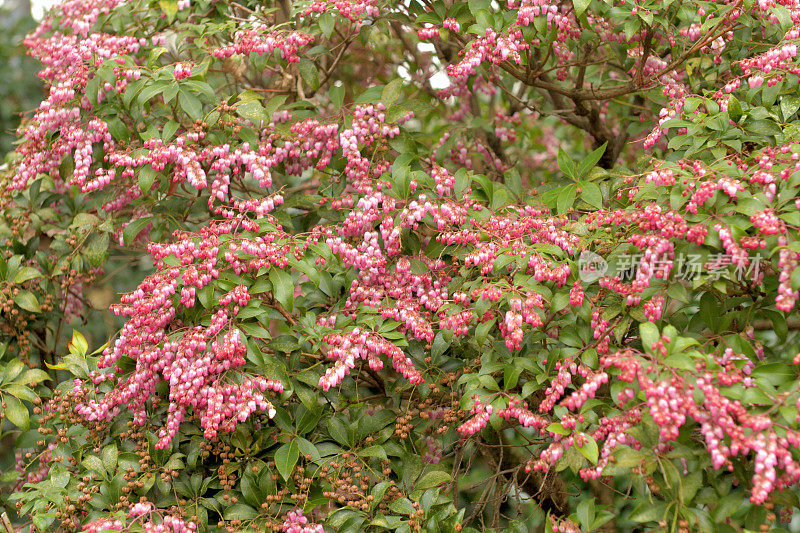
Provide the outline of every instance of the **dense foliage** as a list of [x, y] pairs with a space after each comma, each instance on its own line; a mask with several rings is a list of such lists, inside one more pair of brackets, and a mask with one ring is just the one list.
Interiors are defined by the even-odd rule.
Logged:
[[[2, 475], [8, 520], [30, 530], [259, 531], [642, 531], [781, 531], [800, 503], [800, 406], [797, 297], [800, 286], [800, 147], [797, 42], [800, 37], [800, 6], [788, 1], [473, 0], [451, 1], [316, 0], [312, 2], [67, 0], [55, 8], [24, 42], [41, 65], [48, 96], [19, 131], [21, 141], [2, 176], [0, 286], [2, 436], [17, 451], [16, 469]], [[122, 325], [105, 346], [79, 333], [90, 314], [91, 290], [120, 268], [140, 285], [111, 305]]]
[[35, 23], [30, 14], [30, 6], [21, 0], [17, 2], [4, 1], [0, 6], [0, 63], [5, 69], [0, 81], [0, 153], [5, 154], [13, 149], [14, 132], [20, 123], [20, 113], [34, 110], [42, 98], [42, 90], [36, 75], [38, 63], [31, 58], [25, 56], [22, 40], [27, 32], [35, 27]]

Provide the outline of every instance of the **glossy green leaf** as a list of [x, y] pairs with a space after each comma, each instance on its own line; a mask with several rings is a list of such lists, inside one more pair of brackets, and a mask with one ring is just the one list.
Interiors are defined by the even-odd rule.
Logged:
[[41, 308], [37, 299], [31, 291], [23, 290], [18, 293], [13, 299], [14, 303], [22, 309], [33, 313], [37, 313], [41, 312]]
[[180, 90], [178, 94], [178, 101], [181, 109], [193, 120], [201, 120], [203, 117], [203, 113], [202, 104], [197, 96], [185, 90]]
[[297, 441], [293, 440], [282, 445], [275, 453], [274, 459], [277, 470], [284, 480], [288, 480], [299, 458], [299, 449]]
[[8, 394], [2, 394], [2, 401], [7, 405], [2, 410], [6, 419], [20, 429], [27, 430], [29, 426], [29, 412], [19, 399], [12, 395]]
[[273, 286], [273, 294], [276, 300], [283, 306], [285, 310], [291, 312], [294, 306], [294, 292], [295, 288], [293, 279], [290, 274], [283, 270], [275, 268], [270, 271], [269, 276]]
[[307, 59], [302, 59], [298, 64], [298, 69], [302, 78], [304, 83], [310, 88], [315, 91], [319, 88], [320, 84], [319, 74], [317, 66], [311, 61]]
[[588, 436], [584, 436], [585, 441], [582, 446], [578, 446], [576, 442], [575, 447], [592, 465], [597, 464], [599, 456], [599, 451], [597, 443], [593, 438]]

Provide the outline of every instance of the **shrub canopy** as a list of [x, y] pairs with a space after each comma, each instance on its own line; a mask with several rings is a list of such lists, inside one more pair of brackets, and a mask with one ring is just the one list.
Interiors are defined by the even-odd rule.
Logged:
[[[800, 146], [797, 43], [800, 33], [800, 9], [793, 2], [580, 0], [352, 1], [68, 0], [54, 8], [24, 43], [41, 65], [48, 96], [19, 130], [19, 143], [2, 174], [0, 234], [6, 242], [0, 261], [3, 431], [16, 441], [17, 470], [2, 477], [16, 489], [1, 496], [12, 518], [32, 530], [259, 531], [576, 531], [580, 530], [779, 531], [799, 504], [800, 440], [796, 301], [800, 287]], [[66, 350], [68, 326], [92, 316], [92, 291], [121, 267], [139, 287], [113, 300], [122, 328], [104, 345], [75, 331]], [[90, 323], [77, 329], [110, 333], [109, 326]]]

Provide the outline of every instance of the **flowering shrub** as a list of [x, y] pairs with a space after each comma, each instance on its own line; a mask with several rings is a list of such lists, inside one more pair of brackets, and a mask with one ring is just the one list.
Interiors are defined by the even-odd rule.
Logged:
[[[20, 141], [2, 177], [3, 234], [7, 245], [0, 260], [3, 426], [16, 443], [17, 469], [2, 476], [10, 489], [2, 497], [13, 520], [29, 530], [268, 531], [637, 530], [704, 531], [779, 530], [800, 503], [798, 293], [800, 146], [797, 48], [800, 8], [789, 2], [616, 2], [364, 1], [264, 2], [65, 0], [24, 41], [42, 66], [49, 96], [19, 130]], [[97, 352], [78, 331], [64, 347], [69, 321], [88, 316], [87, 291], [103, 280], [115, 256], [153, 260], [144, 279], [110, 308], [124, 323]]]

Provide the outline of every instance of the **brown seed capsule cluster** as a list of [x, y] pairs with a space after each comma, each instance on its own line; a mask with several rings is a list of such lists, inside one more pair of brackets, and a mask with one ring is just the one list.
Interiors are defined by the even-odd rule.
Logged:
[[[380, 470], [376, 471], [366, 462], [355, 454], [346, 452], [318, 470], [317, 475], [328, 488], [323, 491], [323, 495], [331, 500], [332, 504], [339, 507], [343, 506], [366, 513], [378, 512], [389, 513], [389, 504], [403, 495], [399, 487], [394, 483], [390, 484], [386, 491], [377, 497], [371, 492], [376, 483], [389, 479], [393, 472], [389, 461], [382, 461]], [[370, 444], [371, 438], [365, 443]]]
[[[416, 439], [422, 436], [434, 436], [444, 434], [467, 414], [460, 408], [458, 392], [451, 388], [453, 384], [458, 378], [458, 373], [446, 373], [440, 380], [441, 387], [435, 383], [430, 383], [430, 395], [424, 399], [412, 404], [405, 413], [398, 417], [395, 424], [395, 436], [404, 439], [412, 436]], [[449, 393], [444, 392], [449, 389]]]
[[81, 493], [74, 502], [70, 496], [66, 496], [62, 505], [55, 509], [55, 514], [56, 520], [60, 521], [62, 528], [67, 531], [80, 531], [81, 519], [84, 515], [85, 506], [99, 491], [100, 485], [97, 481], [97, 474], [90, 474], [82, 477], [80, 482], [78, 483], [77, 488]]

